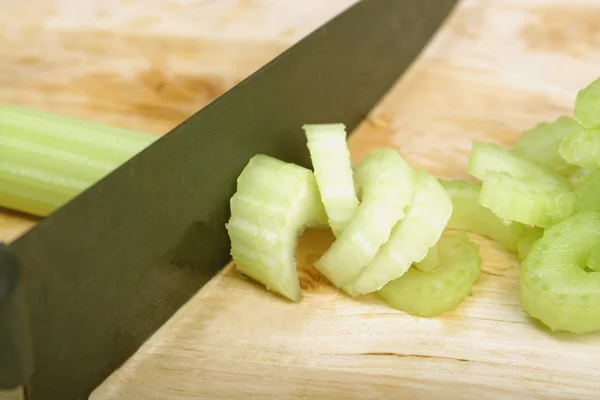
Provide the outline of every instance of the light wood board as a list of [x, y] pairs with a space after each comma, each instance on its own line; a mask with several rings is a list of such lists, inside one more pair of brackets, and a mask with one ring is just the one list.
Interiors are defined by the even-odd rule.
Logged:
[[[298, 261], [304, 297], [300, 304], [287, 303], [235, 272], [231, 266], [201, 290], [121, 368], [96, 390], [92, 399], [433, 399], [595, 399], [600, 394], [600, 335], [553, 334], [529, 319], [518, 304], [518, 264], [513, 255], [503, 253], [487, 240], [479, 239], [484, 271], [472, 294], [457, 310], [435, 319], [415, 318], [389, 308], [373, 297], [355, 301], [334, 290], [311, 266], [331, 241], [330, 233], [314, 231], [300, 238]], [[0, 0], [0, 31], [0, 102], [10, 102], [158, 134], [162, 134], [348, 5], [352, 0], [255, 1], [131, 0]], [[465, 163], [473, 139], [510, 145], [521, 131], [540, 121], [571, 113], [576, 91], [600, 75], [600, 3], [595, 0], [464, 0], [455, 14], [417, 62], [349, 141], [354, 162], [378, 146], [394, 146], [410, 164], [444, 178], [466, 178]], [[0, 240], [10, 240], [33, 224], [34, 220], [4, 212], [0, 217]], [[1, 398], [18, 398], [16, 391]]]

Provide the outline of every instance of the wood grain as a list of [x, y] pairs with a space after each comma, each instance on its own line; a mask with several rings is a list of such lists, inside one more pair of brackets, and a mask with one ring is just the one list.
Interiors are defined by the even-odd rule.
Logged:
[[[594, 399], [600, 389], [600, 335], [554, 334], [528, 318], [518, 304], [518, 262], [485, 239], [473, 237], [480, 243], [484, 271], [471, 296], [455, 311], [435, 319], [415, 318], [389, 308], [370, 295], [358, 302], [336, 291], [311, 265], [333, 240], [329, 231], [309, 231], [299, 239], [298, 262], [304, 298], [300, 304], [290, 304], [237, 273], [231, 265], [209, 283], [93, 394], [92, 399], [409, 399]], [[166, 131], [353, 1], [227, 1], [51, 0], [34, 10], [30, 6], [40, 0], [0, 0], [0, 6], [12, 6], [12, 13], [0, 15], [0, 101], [12, 102], [159, 134]], [[533, 123], [571, 113], [576, 91], [598, 76], [600, 63], [600, 5], [597, 1], [537, 0], [464, 0], [444, 29], [349, 141], [354, 163], [378, 146], [394, 146], [410, 164], [444, 178], [466, 178], [465, 165], [472, 140], [485, 140], [508, 145]], [[0, 220], [0, 239], [11, 240], [34, 223], [20, 216], [3, 214]]]

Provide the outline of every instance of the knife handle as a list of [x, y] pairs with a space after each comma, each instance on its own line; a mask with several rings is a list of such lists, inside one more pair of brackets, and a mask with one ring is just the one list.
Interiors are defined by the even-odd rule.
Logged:
[[0, 389], [11, 389], [24, 384], [28, 381], [33, 371], [33, 361], [28, 321], [23, 293], [21, 286], [19, 263], [17, 258], [6, 245], [0, 242]]

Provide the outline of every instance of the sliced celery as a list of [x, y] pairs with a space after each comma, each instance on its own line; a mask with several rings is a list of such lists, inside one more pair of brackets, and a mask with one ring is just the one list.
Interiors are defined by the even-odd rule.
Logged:
[[592, 271], [599, 272], [600, 272], [600, 247], [594, 247], [589, 254], [589, 255], [587, 259], [587, 268]]
[[387, 241], [395, 224], [405, 216], [404, 209], [411, 203], [416, 183], [415, 173], [396, 151], [392, 149], [377, 149], [370, 153], [355, 167], [354, 174], [357, 182], [361, 189], [362, 199], [355, 216], [343, 232], [321, 258], [316, 262], [315, 267], [337, 287], [342, 287], [355, 279], [360, 273], [363, 268], [373, 260], [381, 245]]
[[559, 153], [559, 147], [563, 138], [572, 133], [578, 132], [583, 129], [573, 118], [563, 116], [551, 122], [543, 122], [524, 132], [514, 146], [514, 151], [521, 156], [546, 167], [555, 173], [562, 175], [571, 175], [577, 168], [564, 160]]
[[571, 134], [563, 139], [560, 146], [559, 151], [560, 156], [569, 163], [575, 165], [588, 169], [593, 169], [600, 166], [600, 128], [594, 129], [586, 129]]
[[519, 240], [517, 246], [517, 254], [519, 261], [523, 261], [528, 254], [530, 253], [531, 249], [537, 240], [538, 240], [543, 236], [544, 230], [540, 228], [533, 228], [526, 231]]
[[357, 279], [343, 288], [350, 295], [366, 294], [380, 289], [388, 282], [401, 276], [408, 270], [412, 263], [420, 261], [426, 256], [428, 251], [439, 239], [452, 213], [452, 203], [450, 197], [434, 176], [420, 170], [417, 174], [417, 182], [416, 191], [412, 203], [409, 207], [405, 218], [394, 226], [388, 241], [379, 250], [372, 261], [366, 266]]
[[415, 267], [420, 270], [426, 272], [432, 270], [438, 266], [440, 262], [439, 257], [439, 248], [437, 243], [429, 249], [426, 256], [420, 261], [415, 263]]
[[543, 237], [536, 242], [522, 264], [520, 276], [521, 304], [530, 316], [540, 320], [552, 330], [559, 331], [568, 331], [580, 334], [600, 329], [600, 272], [587, 272], [585, 266], [590, 252], [600, 246], [600, 212], [586, 212], [573, 215], [564, 221], [545, 230]]
[[525, 226], [517, 222], [504, 222], [499, 218], [489, 209], [482, 206], [479, 202], [481, 187], [481, 183], [475, 183], [459, 180], [450, 181], [444, 180], [439, 181], [452, 199], [453, 208], [452, 215], [447, 225], [447, 229], [455, 229], [470, 232], [487, 237], [497, 242], [510, 252], [516, 252], [519, 239], [525, 232]]
[[40, 216], [47, 215], [93, 184], [153, 142], [157, 137], [127, 130], [11, 105], [0, 105], [0, 206]]
[[585, 88], [579, 91], [576, 97], [574, 112], [575, 119], [582, 125], [587, 128], [591, 128], [600, 127], [600, 78], [591, 83]]
[[309, 225], [327, 225], [327, 218], [319, 194], [314, 174], [308, 169], [264, 155], [256, 155], [251, 159], [238, 178], [236, 192], [230, 201], [231, 217], [226, 226], [231, 242], [231, 254], [237, 269], [244, 274], [265, 285], [268, 289], [278, 293], [294, 301], [300, 301], [301, 295], [295, 259], [296, 240], [302, 229]]
[[432, 317], [455, 309], [470, 293], [480, 274], [481, 268], [481, 260], [478, 247], [475, 243], [469, 241], [464, 232], [450, 237], [445, 236], [439, 240], [439, 252], [440, 262], [437, 268], [426, 272], [413, 267], [409, 271], [399, 278], [390, 282], [377, 292], [378, 296], [391, 307], [413, 315]]
[[568, 179], [554, 174], [542, 166], [526, 159], [513, 152], [491, 143], [475, 142], [469, 158], [468, 170], [471, 175], [483, 181], [479, 202], [493, 212], [502, 219], [542, 227], [547, 227], [568, 217], [573, 211], [575, 196]]
[[580, 178], [577, 188], [575, 190], [576, 197], [574, 207], [576, 213], [591, 211], [600, 211], [600, 169], [597, 169], [585, 175]]
[[312, 124], [303, 126], [307, 139], [307, 145], [310, 153], [315, 175], [323, 203], [328, 216], [330, 226], [335, 236], [339, 236], [355, 215], [359, 204], [355, 189], [349, 151], [347, 147], [345, 126], [341, 124]]

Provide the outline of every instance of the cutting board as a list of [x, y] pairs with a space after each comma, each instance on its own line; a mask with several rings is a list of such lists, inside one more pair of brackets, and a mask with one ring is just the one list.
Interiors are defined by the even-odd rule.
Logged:
[[[235, 271], [231, 265], [204, 287], [120, 369], [95, 390], [92, 399], [509, 399], [597, 399], [600, 388], [600, 335], [578, 336], [552, 333], [527, 317], [519, 305], [517, 261], [485, 239], [473, 237], [479, 244], [484, 270], [470, 297], [454, 311], [433, 319], [413, 317], [387, 307], [373, 296], [356, 301], [335, 290], [311, 265], [333, 240], [329, 231], [311, 231], [299, 238], [298, 265], [304, 298], [295, 305], [272, 294]], [[0, 0], [0, 8], [11, 11], [0, 15], [0, 100], [159, 134], [165, 132], [348, 5], [352, 0], [261, 1], [123, 0]], [[596, 0], [465, 0], [422, 56], [349, 140], [354, 163], [378, 146], [393, 146], [412, 165], [443, 178], [466, 178], [466, 159], [473, 139], [508, 145], [534, 123], [571, 113], [576, 91], [600, 75], [600, 3]], [[36, 221], [5, 211], [0, 219], [0, 238], [9, 241]], [[0, 398], [19, 398], [17, 391]]]

